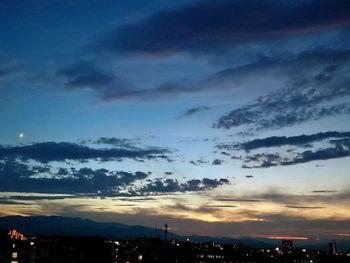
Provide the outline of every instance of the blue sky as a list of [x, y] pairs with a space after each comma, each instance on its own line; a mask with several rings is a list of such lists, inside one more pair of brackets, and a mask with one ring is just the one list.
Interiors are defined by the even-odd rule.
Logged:
[[239, 236], [290, 236], [313, 239], [339, 238], [350, 235], [348, 224], [350, 212], [346, 205], [350, 198], [349, 186], [350, 128], [349, 48], [350, 4], [344, 0], [254, 1], [165, 1], [34, 1], [0, 1], [1, 36], [0, 41], [0, 197], [1, 214], [80, 216], [101, 221], [115, 221], [153, 226], [168, 221], [173, 231], [183, 234], [201, 234]]

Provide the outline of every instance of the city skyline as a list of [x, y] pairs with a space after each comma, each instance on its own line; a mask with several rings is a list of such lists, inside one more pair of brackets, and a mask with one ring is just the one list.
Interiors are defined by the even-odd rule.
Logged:
[[103, 222], [116, 222], [154, 227], [168, 222], [170, 232], [186, 235], [195, 234], [236, 237], [243, 236], [291, 239], [326, 240], [350, 237], [349, 179], [350, 137], [350, 67], [350, 3], [345, 0], [305, 0], [291, 1], [263, 0], [177, 1], [157, 0], [105, 1], [5, 0], [0, 2], [1, 39], [0, 43], [0, 215], [51, 215], [81, 217]]

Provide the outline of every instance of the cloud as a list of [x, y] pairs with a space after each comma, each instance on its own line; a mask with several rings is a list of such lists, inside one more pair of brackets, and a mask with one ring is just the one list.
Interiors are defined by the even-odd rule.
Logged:
[[296, 156], [292, 157], [283, 157], [279, 154], [272, 154], [260, 153], [252, 155], [246, 157], [244, 162], [246, 163], [255, 162], [259, 164], [251, 166], [247, 165], [243, 165], [242, 168], [267, 168], [275, 166], [286, 166], [299, 164], [306, 163], [314, 161], [326, 160], [342, 158], [350, 157], [350, 140], [348, 141], [337, 142], [336, 145], [337, 146], [320, 149], [314, 151], [310, 150], [304, 151], [300, 153], [296, 153]]
[[[97, 221], [107, 221], [124, 223], [129, 224], [142, 224], [154, 227], [155, 222], [168, 222], [173, 232], [186, 236], [193, 235], [203, 235], [203, 230], [206, 236], [242, 237], [253, 236], [251, 237], [288, 236], [295, 236], [306, 237], [310, 239], [316, 238], [321, 239], [322, 244], [337, 237], [337, 233], [347, 233], [349, 224], [348, 219], [329, 218], [327, 219], [309, 219], [296, 215], [292, 216], [281, 213], [277, 214], [258, 214], [260, 213], [251, 214], [252, 218], [257, 218], [260, 220], [245, 220], [237, 222], [225, 222], [221, 221], [209, 222], [202, 220], [198, 216], [190, 218], [184, 217], [182, 212], [177, 215], [170, 215], [171, 209], [164, 209], [169, 213], [165, 214], [159, 214], [159, 209], [139, 209], [133, 214], [110, 212], [93, 211], [77, 207], [67, 206], [50, 207], [50, 211], [55, 215], [70, 216], [78, 216], [93, 219]], [[235, 210], [235, 218], [239, 211]], [[246, 211], [241, 212], [243, 215]]]
[[227, 179], [215, 179], [203, 178], [202, 180], [194, 179], [186, 181], [181, 181], [171, 178], [162, 179], [158, 178], [153, 179], [149, 178], [150, 174], [139, 171], [134, 172], [116, 171], [112, 171], [104, 168], [98, 169], [93, 169], [86, 167], [78, 169], [72, 168], [50, 168], [49, 172], [38, 173], [36, 167], [20, 161], [21, 160], [0, 160], [0, 191], [9, 192], [43, 193], [48, 194], [60, 194], [60, 196], [54, 195], [45, 196], [41, 195], [37, 196], [13, 196], [10, 200], [23, 200], [62, 199], [78, 197], [94, 197], [98, 196], [107, 197], [118, 196], [131, 197], [146, 196], [161, 193], [193, 192], [210, 190], [231, 182]]
[[244, 76], [249, 77], [268, 75], [272, 74], [282, 81], [281, 89], [269, 93], [244, 106], [235, 109], [218, 119], [213, 126], [217, 128], [223, 128], [228, 129], [245, 125], [249, 125], [257, 130], [262, 129], [274, 129], [293, 125], [311, 120], [316, 120], [331, 116], [350, 113], [350, 104], [345, 98], [350, 97], [350, 89], [347, 88], [350, 80], [348, 76], [350, 60], [350, 50], [320, 49], [305, 51], [295, 56], [289, 56], [285, 58], [281, 58], [263, 59], [257, 62], [244, 66], [226, 70], [219, 74], [221, 79], [230, 79]]
[[8, 78], [12, 76], [20, 71], [20, 67], [15, 62], [0, 58], [0, 80], [3, 80]]
[[146, 159], [165, 158], [165, 154], [169, 151], [165, 149], [132, 149], [134, 150], [119, 148], [106, 148], [100, 149], [87, 147], [80, 144], [65, 142], [43, 142], [41, 143], [35, 143], [26, 145], [14, 146], [0, 146], [0, 159], [9, 158], [19, 158], [23, 160], [34, 160], [43, 163], [58, 161], [63, 162], [69, 160], [77, 161], [94, 160], [104, 161], [119, 160], [124, 158], [139, 159]]
[[[288, 148], [282, 152], [277, 153], [269, 152], [249, 154], [245, 155], [241, 159], [243, 162], [242, 168], [248, 169], [259, 168], [267, 168], [277, 166], [284, 166], [300, 164], [314, 161], [335, 159], [340, 158], [345, 158], [350, 156], [350, 132], [344, 132], [330, 131], [328, 132], [322, 132], [308, 135], [286, 136], [272, 136], [261, 139], [257, 139], [237, 144], [220, 144], [215, 147], [220, 149], [235, 150], [244, 150], [248, 152], [262, 148], [289, 146], [296, 146], [301, 147], [301, 149]], [[315, 147], [310, 143], [319, 142], [319, 140], [323, 142], [322, 148], [311, 150], [306, 150], [302, 148], [307, 148]]]
[[224, 161], [219, 159], [215, 159], [214, 161], [213, 159], [212, 165], [221, 165]]
[[202, 165], [207, 164], [210, 162], [208, 161], [203, 158], [202, 158], [200, 159], [199, 159], [195, 161], [193, 160], [192, 160], [188, 162], [192, 164], [193, 165], [197, 165], [195, 166], [199, 165]]
[[234, 149], [242, 149], [247, 151], [254, 150], [261, 148], [278, 147], [286, 145], [299, 146], [307, 145], [307, 144], [320, 141], [327, 139], [333, 138], [337, 138], [350, 137], [350, 132], [345, 132], [329, 131], [327, 132], [322, 132], [314, 134], [307, 135], [301, 134], [303, 135], [292, 136], [286, 137], [288, 136], [274, 136], [268, 137], [261, 139], [256, 139], [239, 144], [218, 145], [219, 148]]
[[[311, 46], [314, 49], [302, 49], [298, 52], [290, 53], [268, 52], [260, 51], [257, 57], [252, 60], [248, 58], [236, 66], [224, 69], [196, 80], [171, 80], [155, 83], [149, 87], [145, 87], [142, 83], [138, 84], [136, 79], [125, 79], [118, 76], [104, 65], [106, 58], [102, 56], [98, 56], [93, 60], [79, 62], [73, 65], [59, 70], [58, 75], [64, 78], [66, 87], [71, 90], [87, 88], [93, 90], [101, 100], [106, 101], [128, 99], [151, 100], [157, 100], [164, 97], [169, 98], [179, 95], [208, 92], [223, 93], [234, 92], [245, 86], [257, 85], [256, 89], [265, 84], [261, 80], [256, 84], [250, 82], [258, 78], [268, 79], [271, 75], [276, 79], [286, 82], [282, 85], [290, 88], [287, 93], [297, 88], [302, 92], [305, 87], [299, 87], [313, 84], [312, 89], [320, 85], [329, 85], [332, 90], [339, 88], [340, 82], [339, 78], [348, 79], [348, 75], [345, 71], [344, 64], [348, 64], [350, 60], [350, 51], [346, 49], [329, 49]], [[228, 128], [234, 126], [252, 123], [252, 119], [259, 119], [256, 103], [252, 103], [242, 109], [242, 115], [239, 110], [235, 112], [235, 121], [230, 124], [220, 119], [216, 126]], [[184, 112], [180, 117], [190, 116], [201, 111], [208, 110], [208, 106], [198, 106]], [[344, 110], [339, 108], [322, 108], [318, 114], [328, 116]], [[324, 87], [324, 92], [319, 95], [319, 100], [330, 94], [322, 94], [328, 91]], [[312, 94], [304, 94], [304, 96], [317, 96], [317, 91]], [[289, 104], [297, 102], [295, 97], [290, 99]], [[269, 94], [274, 98], [279, 94]], [[263, 122], [262, 124], [269, 125]]]
[[200, 112], [206, 111], [210, 109], [210, 107], [206, 106], [197, 106], [199, 107], [194, 107], [187, 110], [179, 117], [186, 117], [194, 115]]
[[81, 61], [69, 67], [63, 68], [58, 70], [57, 74], [64, 78], [66, 88], [70, 90], [83, 89], [90, 89], [96, 92], [100, 98], [104, 101], [109, 101], [116, 98], [121, 98], [131, 93], [133, 88], [132, 84], [128, 81], [119, 77], [100, 66], [94, 61]]
[[264, 200], [260, 199], [255, 199], [239, 198], [217, 198], [214, 200], [222, 202], [246, 202], [250, 203], [250, 202], [254, 203], [257, 202], [261, 202]]
[[[275, 153], [274, 154], [270, 153], [256, 153], [258, 154], [249, 155], [245, 156], [244, 161], [245, 164], [241, 166], [243, 167], [242, 168], [250, 169], [253, 168], [268, 168], [274, 166], [280, 165], [283, 161], [283, 159], [279, 154]], [[258, 163], [258, 165], [251, 166], [247, 165], [246, 164], [251, 162]]]
[[197, 53], [219, 52], [223, 49], [244, 43], [288, 37], [313, 32], [317, 32], [341, 27], [350, 24], [349, 14], [350, 4], [345, 0], [339, 0], [329, 1], [325, 0], [315, 1], [281, 1], [269, 0], [265, 1], [251, 0], [239, 0], [233, 1], [222, 0], [218, 1], [199, 1], [173, 10], [163, 10], [142, 20], [119, 26], [103, 41], [95, 45], [96, 50], [120, 55], [127, 54], [166, 55], [178, 52]]
[[220, 202], [226, 203], [235, 202], [270, 202], [283, 205], [292, 208], [298, 208], [323, 207], [331, 204], [340, 205], [347, 203], [350, 199], [350, 192], [346, 190], [342, 191], [326, 193], [322, 192], [314, 192], [311, 194], [294, 194], [286, 193], [283, 191], [279, 191], [275, 189], [271, 189], [261, 193], [254, 193], [246, 194], [242, 196], [234, 197], [228, 197], [230, 198], [220, 196], [215, 198], [214, 200]]
[[339, 191], [333, 190], [314, 190], [313, 193], [335, 193]]
[[220, 179], [215, 179], [203, 178], [202, 180], [196, 179], [189, 180], [185, 182], [180, 182], [175, 179], [157, 179], [150, 182], [137, 191], [142, 194], [147, 193], [162, 193], [183, 192], [204, 191], [213, 189], [218, 187], [222, 185], [228, 184], [231, 182], [227, 179], [222, 178]]
[[116, 147], [124, 148], [129, 149], [136, 149], [135, 145], [136, 141], [137, 140], [131, 139], [120, 138], [112, 137], [100, 137], [93, 143], [105, 145], [110, 145]]
[[71, 169], [61, 168], [58, 173], [50, 172], [53, 176], [45, 174], [38, 177], [38, 173], [29, 165], [18, 161], [10, 160], [0, 162], [0, 191], [13, 192], [26, 192], [47, 193], [68, 194], [94, 196], [111, 196], [118, 195], [133, 183], [147, 178], [148, 174], [138, 171], [134, 173], [121, 171], [112, 171], [105, 169], [98, 169], [94, 170], [90, 168], [80, 168], [82, 169], [69, 168]]
[[71, 199], [76, 197], [73, 195], [59, 195], [53, 194], [51, 195], [12, 195], [8, 196], [9, 199], [14, 200], [32, 201], [41, 200], [56, 200]]
[[326, 207], [316, 206], [296, 206], [288, 205], [290, 206], [286, 206], [286, 208], [299, 209], [323, 209]]

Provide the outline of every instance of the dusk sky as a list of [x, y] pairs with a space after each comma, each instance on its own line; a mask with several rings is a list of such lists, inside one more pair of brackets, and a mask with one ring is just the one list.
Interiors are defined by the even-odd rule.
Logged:
[[145, 225], [153, 227], [168, 222], [170, 231], [185, 235], [193, 234], [218, 236], [291, 237], [311, 240], [350, 237], [350, 0], [236, 0], [195, 1], [187, 0], [131, 0], [125, 1], [103, 0], [0, 0], [0, 215], [52, 215], [82, 217], [98, 221]]

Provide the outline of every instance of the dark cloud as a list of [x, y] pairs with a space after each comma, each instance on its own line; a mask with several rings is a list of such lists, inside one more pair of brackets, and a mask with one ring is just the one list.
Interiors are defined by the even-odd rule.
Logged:
[[[110, 72], [98, 63], [101, 58], [91, 61], [86, 61], [58, 71], [59, 75], [65, 78], [67, 89], [88, 88], [94, 90], [101, 99], [105, 101], [124, 99], [131, 99], [152, 100], [184, 94], [206, 92], [220, 92], [224, 93], [236, 91], [240, 84], [253, 78], [273, 75], [278, 79], [284, 79], [286, 87], [295, 86], [285, 91], [286, 93], [295, 94], [294, 98], [289, 99], [288, 103], [291, 107], [301, 99], [309, 103], [316, 100], [321, 101], [333, 91], [339, 88], [344, 83], [340, 83], [339, 74], [344, 81], [349, 79], [343, 65], [348, 63], [350, 59], [350, 51], [346, 49], [332, 49], [317, 48], [294, 54], [273, 54], [267, 55], [259, 54], [257, 59], [242, 65], [225, 69], [197, 80], [167, 81], [156, 84], [151, 89], [132, 84], [130, 80], [123, 79]], [[258, 101], [233, 112], [230, 117], [236, 119], [229, 122], [221, 118], [215, 126], [228, 128], [252, 123], [262, 115], [256, 104], [262, 103]], [[315, 87], [329, 85], [331, 90], [324, 89], [319, 95], [316, 91], [307, 95], [302, 92], [305, 88], [300, 86], [310, 85]], [[329, 116], [343, 110], [339, 107], [327, 107], [318, 109], [318, 116]], [[198, 106], [188, 110], [179, 117], [189, 116], [201, 111], [208, 110], [208, 106]], [[275, 104], [271, 100], [279, 95], [273, 93], [261, 99], [270, 104], [264, 106], [262, 110], [272, 109]], [[269, 125], [268, 121], [263, 119], [260, 126]], [[303, 121], [300, 115], [295, 121]], [[333, 96], [341, 96], [336, 92]], [[296, 92], [290, 92], [299, 87]], [[305, 98], [300, 97], [302, 94]], [[280, 94], [285, 97], [285, 94]]]
[[246, 142], [240, 144], [226, 145], [219, 145], [218, 148], [237, 149], [242, 149], [248, 151], [257, 149], [261, 148], [276, 147], [285, 146], [283, 145], [301, 146], [306, 145], [310, 143], [321, 141], [327, 139], [333, 138], [337, 138], [350, 137], [350, 132], [344, 132], [330, 131], [328, 132], [322, 132], [314, 134], [306, 135], [302, 134], [302, 135], [286, 137], [288, 136], [273, 136], [261, 139], [256, 139]]
[[158, 199], [154, 197], [145, 196], [143, 197], [126, 197], [115, 199], [117, 200], [131, 202], [138, 202], [153, 201], [157, 201]]
[[313, 193], [335, 193], [339, 191], [333, 190], [314, 190]]
[[209, 205], [206, 207], [215, 208], [236, 208], [239, 206], [233, 205]]
[[255, 162], [259, 164], [251, 166], [247, 165], [243, 165], [242, 168], [267, 168], [275, 166], [283, 166], [300, 164], [314, 161], [327, 160], [333, 159], [350, 157], [350, 139], [348, 143], [348, 141], [337, 142], [337, 146], [325, 148], [313, 151], [309, 150], [299, 153], [297, 153], [295, 157], [283, 157], [278, 154], [271, 154], [261, 153], [247, 156], [244, 162], [246, 163]]
[[150, 182], [138, 190], [140, 194], [145, 193], [162, 193], [183, 192], [204, 191], [216, 188], [222, 185], [228, 184], [231, 182], [227, 179], [222, 178], [220, 179], [214, 179], [204, 178], [201, 180], [197, 179], [193, 179], [185, 182], [180, 182], [175, 179], [157, 179]]
[[206, 111], [210, 109], [210, 107], [206, 106], [197, 106], [199, 107], [194, 107], [187, 110], [179, 117], [186, 117], [191, 116], [200, 112]]
[[250, 162], [258, 163], [258, 165], [255, 165], [251, 166], [245, 164], [241, 167], [246, 169], [253, 168], [268, 168], [274, 166], [280, 165], [284, 160], [279, 154], [275, 153], [274, 154], [270, 153], [257, 153], [259, 154], [247, 155], [246, 158], [245, 156], [244, 163], [252, 163]]
[[250, 0], [239, 0], [233, 1], [221, 0], [219, 1], [199, 1], [193, 4], [170, 10], [164, 10], [140, 21], [123, 25], [115, 29], [113, 33], [102, 42], [96, 45], [98, 50], [116, 54], [138, 54], [165, 55], [177, 52], [202, 53], [219, 52], [224, 48], [250, 42], [287, 37], [318, 31], [327, 30], [349, 24], [350, 3], [345, 0], [293, 1], [282, 1], [270, 0], [266, 1]]
[[212, 165], [220, 165], [225, 161], [218, 159], [216, 159], [212, 161]]
[[100, 169], [82, 168], [78, 169], [72, 168], [59, 168], [58, 170], [51, 168], [49, 172], [41, 175], [37, 173], [36, 168], [26, 163], [16, 160], [4, 160], [0, 162], [0, 191], [9, 192], [30, 192], [52, 194], [61, 194], [60, 196], [54, 195], [25, 197], [17, 196], [13, 196], [10, 200], [42, 200], [61, 199], [79, 197], [93, 197], [122, 196], [133, 197], [163, 193], [192, 192], [210, 190], [231, 182], [227, 179], [215, 179], [203, 178], [202, 180], [194, 179], [186, 181], [180, 181], [171, 178], [163, 179], [158, 178], [150, 179], [149, 174], [139, 171], [134, 172], [116, 171], [111, 171], [107, 169]]
[[187, 83], [166, 82], [156, 85], [156, 87], [149, 89], [145, 89], [136, 85], [130, 80], [122, 78], [107, 70], [97, 62], [102, 58], [98, 58], [93, 61], [88, 61], [80, 62], [72, 66], [60, 69], [57, 73], [59, 77], [63, 78], [66, 88], [70, 90], [83, 89], [88, 89], [93, 90], [102, 101], [108, 101], [124, 99], [129, 99], [152, 100], [184, 93], [190, 93], [202, 91], [202, 87], [197, 84]]
[[20, 65], [16, 62], [10, 59], [4, 58], [5, 57], [0, 57], [0, 81], [3, 80], [5, 80], [20, 72], [22, 70]]
[[[0, 161], [0, 191], [17, 192], [55, 193], [60, 194], [66, 194], [94, 196], [109, 196], [120, 195], [128, 187], [135, 182], [146, 179], [149, 175], [139, 171], [134, 173], [119, 171], [110, 171], [106, 169], [98, 169], [94, 170], [90, 168], [82, 168], [78, 170], [71, 168], [72, 169], [61, 168], [57, 174], [51, 173], [55, 176], [37, 176], [38, 174], [34, 171], [30, 165], [12, 160]], [[56, 197], [51, 198], [56, 199]]]
[[[350, 82], [348, 75], [350, 59], [350, 50], [334, 50], [316, 49], [303, 52], [295, 56], [283, 59], [264, 59], [258, 62], [237, 68], [229, 69], [219, 73], [221, 79], [231, 79], [237, 76], [243, 76], [250, 77], [267, 74], [273, 74], [284, 80], [282, 89], [273, 92], [263, 96], [248, 105], [238, 108], [226, 114], [215, 123], [214, 127], [227, 129], [244, 125], [250, 125], [258, 129], [272, 129], [289, 126], [311, 120], [315, 120], [326, 117], [350, 113], [350, 104], [346, 101], [341, 102], [341, 99], [350, 96], [350, 89], [347, 88]], [[320, 79], [319, 74], [327, 75], [327, 78]]]
[[168, 206], [164, 206], [163, 209], [165, 210], [178, 211], [184, 212], [184, 211], [188, 212], [201, 213], [208, 213], [212, 214], [218, 211], [218, 207], [210, 206], [205, 206], [195, 207], [195, 208], [187, 206], [181, 203], [176, 203], [178, 204]]
[[130, 139], [121, 138], [111, 137], [100, 137], [93, 143], [105, 145], [110, 145], [116, 147], [124, 148], [129, 149], [133, 149], [137, 148], [135, 146], [136, 140]]
[[294, 206], [290, 205], [285, 207], [288, 207], [286, 208], [299, 209], [323, 209], [326, 207], [316, 206]]
[[7, 197], [0, 197], [0, 205], [25, 205], [27, 204], [23, 202], [19, 202], [15, 200], [11, 199]]
[[261, 202], [264, 200], [260, 199], [254, 199], [238, 198], [217, 198], [215, 199], [216, 201], [225, 202], [251, 202], [255, 203], [253, 202]]
[[72, 195], [20, 195], [16, 196], [11, 195], [11, 196], [7, 197], [12, 200], [32, 201], [39, 200], [56, 200], [71, 199], [76, 197]]
[[188, 162], [194, 165], [200, 165], [207, 164], [210, 162], [208, 161], [207, 161], [202, 158], [200, 159], [199, 159], [195, 161], [193, 160]]
[[195, 165], [199, 165], [194, 161], [189, 161], [190, 164]]
[[102, 149], [92, 148], [75, 143], [61, 142], [44, 142], [42, 143], [35, 143], [27, 145], [13, 146], [0, 146], [0, 159], [9, 158], [19, 158], [23, 160], [27, 160], [31, 159], [40, 162], [45, 163], [55, 161], [61, 161], [61, 162], [69, 160], [78, 161], [83, 161], [91, 159], [102, 161], [117, 160], [125, 158], [140, 159], [144, 159], [165, 158], [165, 154], [169, 151], [164, 149], [134, 149], [132, 150], [128, 149], [110, 148]]
[[222, 149], [237, 150], [243, 149], [248, 152], [256, 149], [273, 147], [288, 146], [298, 146], [304, 148], [312, 148], [312, 143], [321, 141], [328, 144], [328, 147], [324, 145], [320, 148], [312, 150], [300, 151], [301, 149], [288, 148], [284, 152], [274, 153], [269, 152], [249, 154], [244, 156], [242, 159], [243, 163], [242, 168], [250, 169], [255, 168], [267, 168], [277, 166], [283, 166], [300, 164], [315, 161], [349, 157], [350, 155], [350, 132], [341, 132], [332, 131], [328, 132], [321, 132], [316, 134], [292, 136], [274, 136], [261, 139], [256, 139], [238, 144], [220, 144], [215, 147]]
[[94, 91], [98, 94], [102, 100], [107, 101], [117, 98], [124, 97], [125, 92], [127, 94], [132, 93], [132, 87], [131, 83], [127, 81], [104, 69], [100, 66], [94, 61], [83, 61], [69, 67], [58, 70], [57, 74], [64, 78], [66, 88], [71, 90], [80, 89], [90, 89]]
[[[235, 202], [270, 202], [282, 205], [289, 208], [312, 209], [312, 208], [317, 209], [323, 208], [328, 204], [336, 204], [334, 205], [346, 204], [350, 199], [350, 192], [345, 190], [345, 191], [334, 192], [326, 194], [322, 192], [318, 192], [310, 194], [291, 194], [280, 191], [273, 190], [269, 190], [262, 193], [255, 193], [248, 194], [241, 196], [232, 198], [232, 197], [226, 198], [221, 196], [214, 199], [217, 201], [226, 203]], [[322, 204], [320, 207], [320, 203]]]

